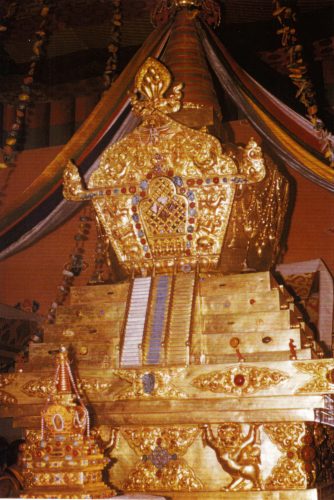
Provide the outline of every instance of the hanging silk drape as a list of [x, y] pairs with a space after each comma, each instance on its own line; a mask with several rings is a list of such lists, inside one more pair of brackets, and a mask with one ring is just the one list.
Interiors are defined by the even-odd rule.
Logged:
[[[78, 208], [78, 204], [62, 200], [62, 175], [64, 167], [69, 159], [73, 159], [78, 166], [82, 175], [87, 179], [97, 166], [100, 155], [105, 148], [131, 131], [137, 123], [131, 112], [127, 93], [132, 88], [136, 73], [148, 56], [159, 58], [168, 40], [172, 26], [168, 25], [153, 32], [113, 85], [106, 93], [88, 118], [64, 148], [42, 173], [0, 217], [0, 260], [5, 258], [25, 248], [67, 220]], [[222, 86], [256, 129], [273, 147], [280, 158], [311, 181], [329, 190], [334, 192], [334, 172], [326, 165], [322, 152], [323, 143], [310, 123], [268, 92], [239, 66], [208, 26], [198, 24], [203, 45], [208, 61]]]
[[324, 145], [319, 134], [308, 120], [299, 115], [267, 91], [237, 64], [220, 41], [207, 26], [198, 26], [201, 33], [203, 46], [209, 63], [224, 89], [242, 111], [255, 128], [273, 147], [281, 159], [311, 181], [329, 190], [334, 192], [334, 172], [325, 162], [322, 150]]
[[62, 176], [64, 168], [69, 159], [73, 159], [78, 166], [82, 175], [87, 179], [97, 165], [99, 156], [107, 146], [120, 139], [134, 128], [137, 123], [136, 119], [131, 113], [127, 91], [132, 90], [135, 74], [148, 56], [159, 57], [169, 37], [170, 25], [166, 25], [163, 29], [155, 30], [149, 37], [113, 85], [105, 94], [88, 118], [54, 160], [48, 165], [42, 173], [14, 202], [0, 217], [0, 260], [5, 258], [27, 247], [64, 222], [79, 208], [78, 204], [64, 200], [62, 194]]

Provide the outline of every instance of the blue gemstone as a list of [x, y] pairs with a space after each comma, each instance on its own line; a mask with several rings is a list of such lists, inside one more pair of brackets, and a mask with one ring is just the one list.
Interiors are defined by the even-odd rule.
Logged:
[[194, 231], [194, 227], [190, 225], [187, 227], [187, 231], [190, 233], [192, 233]]
[[228, 181], [226, 177], [225, 177], [222, 179], [224, 183], [228, 183], [226, 182]]
[[148, 252], [149, 248], [148, 245], [144, 245], [143, 248], [144, 251], [147, 252]]
[[139, 220], [139, 216], [137, 214], [133, 214], [132, 217], [132, 219], [136, 222], [140, 221]]
[[144, 232], [140, 230], [139, 232], [138, 230], [138, 235], [141, 239], [144, 235]]
[[198, 215], [197, 214], [197, 213], [196, 209], [193, 209], [193, 208], [189, 210], [189, 215], [194, 216]]
[[210, 180], [209, 178], [205, 180], [206, 184], [210, 184], [211, 182], [211, 178]]
[[181, 186], [183, 185], [183, 181], [181, 177], [177, 176], [174, 176], [172, 179], [175, 185], [180, 187]]
[[190, 190], [187, 194], [188, 199], [192, 201], [196, 198], [195, 197], [194, 192], [191, 191]]
[[139, 203], [140, 199], [138, 195], [135, 195], [132, 199], [132, 205], [137, 205]]
[[141, 181], [140, 186], [142, 190], [146, 190], [148, 186], [148, 182], [146, 180], [142, 180], [144, 181]]
[[189, 248], [191, 247], [191, 242], [188, 241], [186, 244], [186, 247]]
[[113, 191], [114, 194], [119, 194], [119, 188], [114, 188]]

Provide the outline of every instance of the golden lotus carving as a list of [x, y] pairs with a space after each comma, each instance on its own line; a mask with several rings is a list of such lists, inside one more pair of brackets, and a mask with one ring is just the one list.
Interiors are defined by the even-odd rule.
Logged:
[[[181, 83], [173, 87], [173, 92], [166, 98], [164, 95], [171, 85], [171, 75], [165, 66], [155, 59], [148, 58], [137, 73], [135, 80], [135, 91], [131, 95], [131, 101], [134, 112], [140, 116], [144, 116], [150, 114], [155, 111], [160, 111], [164, 113], [173, 113], [178, 111], [181, 107], [181, 99], [182, 95], [181, 91], [183, 84]], [[138, 91], [142, 98], [137, 96]]]
[[204, 391], [208, 391], [225, 394], [238, 395], [246, 395], [261, 391], [277, 385], [289, 379], [289, 375], [281, 371], [260, 367], [254, 367], [241, 364], [231, 368], [202, 374], [193, 379], [192, 383], [195, 387]]

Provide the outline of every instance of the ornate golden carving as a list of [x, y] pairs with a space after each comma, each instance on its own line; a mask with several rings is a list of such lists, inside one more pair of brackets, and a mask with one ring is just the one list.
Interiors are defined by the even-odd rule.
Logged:
[[[177, 369], [164, 369], [148, 371], [149, 370], [113, 370], [113, 374], [123, 380], [125, 380], [131, 384], [131, 387], [122, 390], [114, 396], [114, 400], [137, 399], [167, 399], [165, 398], [176, 399], [187, 398], [187, 395], [173, 386], [172, 381], [179, 374], [185, 370], [182, 367]], [[150, 388], [146, 384], [147, 374], [151, 375], [150, 380]]]
[[301, 423], [293, 423], [286, 422], [274, 424], [266, 424], [262, 427], [271, 440], [279, 449], [284, 455], [279, 458], [278, 462], [273, 468], [265, 483], [265, 488], [269, 490], [307, 488], [307, 474], [305, 470], [304, 463], [300, 456], [300, 451], [303, 445], [303, 439], [305, 435], [305, 424]]
[[[6, 405], [11, 404], [15, 404], [18, 402], [17, 401], [16, 397], [6, 391], [0, 389], [0, 404]], [[16, 376], [17, 375], [13, 374], [3, 373], [4, 374], [0, 374], [0, 388], [4, 387], [11, 384], [15, 380]]]
[[86, 191], [82, 180], [78, 170], [76, 166], [71, 159], [69, 160], [64, 170], [63, 179], [63, 194], [66, 199], [75, 201], [85, 196]]
[[[155, 59], [149, 57], [139, 70], [135, 79], [135, 91], [131, 95], [131, 101], [134, 112], [140, 116], [144, 116], [150, 114], [155, 111], [159, 111], [163, 113], [173, 113], [178, 111], [181, 107], [181, 99], [182, 95], [181, 91], [183, 84], [181, 83], [173, 87], [173, 91], [168, 97], [164, 97], [165, 93], [171, 85], [171, 75], [165, 66]], [[137, 94], [139, 92], [144, 98], [138, 98]]]
[[[107, 462], [100, 449], [96, 438], [90, 435], [90, 425], [88, 412], [81, 399], [69, 365], [66, 348], [61, 346], [56, 357], [57, 366], [53, 380], [54, 391], [49, 394], [46, 404], [41, 413], [41, 431], [28, 433], [26, 441], [21, 447], [21, 462], [27, 497], [50, 498], [64, 498], [69, 495], [80, 495], [85, 489], [91, 498], [109, 498], [114, 496], [115, 491], [110, 491], [102, 481], [102, 472]], [[43, 395], [38, 387], [37, 392]]]
[[[53, 377], [46, 377], [39, 379], [34, 379], [29, 381], [22, 387], [22, 391], [26, 394], [31, 397], [45, 398], [49, 395], [56, 393], [55, 385]], [[88, 379], [84, 378], [77, 381], [77, 385], [80, 390], [86, 391], [90, 393], [109, 393], [112, 387], [112, 383], [101, 378], [94, 378]]]
[[111, 390], [112, 386], [112, 383], [101, 378], [96, 378], [88, 379], [84, 378], [79, 381], [78, 382], [78, 387], [81, 390], [91, 393], [96, 394], [109, 394]]
[[249, 142], [240, 161], [239, 170], [231, 155], [224, 153], [219, 140], [203, 131], [193, 130], [173, 120], [164, 113], [179, 110], [181, 97], [180, 86], [174, 87], [174, 92], [167, 99], [163, 96], [170, 86], [171, 76], [168, 70], [159, 62], [149, 58], [139, 71], [136, 80], [136, 88], [143, 97], [132, 96], [133, 107], [143, 118], [143, 123], [127, 136], [104, 151], [98, 168], [91, 176], [88, 189], [84, 189], [78, 171], [73, 163], [69, 163], [64, 172], [64, 196], [72, 200], [92, 199], [99, 219], [120, 263], [127, 272], [147, 270], [171, 271], [177, 259], [194, 267], [199, 259], [202, 266], [212, 269], [217, 266], [228, 224], [236, 186], [246, 182], [257, 182], [265, 176], [265, 169], [261, 150], [253, 139]]
[[128, 491], [194, 491], [202, 489], [201, 481], [196, 477], [193, 471], [182, 457], [192, 444], [199, 433], [198, 426], [195, 427], [163, 427], [131, 429], [127, 428], [121, 430], [121, 433], [128, 442], [130, 446], [141, 458], [141, 460], [130, 473], [128, 480], [124, 482], [123, 488]]
[[241, 364], [225, 370], [215, 371], [203, 374], [193, 379], [192, 384], [199, 389], [219, 393], [243, 395], [252, 394], [259, 391], [265, 390], [275, 385], [277, 385], [289, 379], [289, 375], [281, 371], [266, 368], [249, 366]]
[[262, 486], [259, 463], [261, 463], [260, 456], [261, 452], [260, 447], [259, 424], [250, 424], [248, 432], [246, 436], [242, 434], [242, 428], [241, 424], [235, 424], [231, 423], [218, 426], [217, 437], [215, 437], [210, 425], [203, 425], [203, 441], [204, 445], [209, 445], [215, 452], [222, 469], [232, 477], [231, 483], [224, 489], [227, 491], [235, 491], [246, 488], [247, 489], [261, 490]]
[[296, 367], [298, 371], [312, 375], [312, 378], [295, 392], [299, 393], [322, 392], [332, 392], [334, 389], [334, 360], [325, 360], [320, 362], [318, 361], [306, 363], [300, 362], [296, 363]]
[[6, 391], [0, 390], [0, 404], [6, 405], [10, 404], [16, 404], [17, 402], [17, 401], [16, 397]]
[[245, 148], [243, 152], [243, 161], [241, 164], [241, 170], [246, 176], [250, 180], [254, 182], [259, 182], [265, 178], [266, 172], [264, 160], [261, 148], [253, 138], [251, 138]]
[[56, 389], [55, 384], [54, 377], [42, 377], [38, 379], [33, 379], [29, 381], [22, 387], [22, 391], [27, 395], [31, 397], [46, 398], [50, 395], [56, 393]]

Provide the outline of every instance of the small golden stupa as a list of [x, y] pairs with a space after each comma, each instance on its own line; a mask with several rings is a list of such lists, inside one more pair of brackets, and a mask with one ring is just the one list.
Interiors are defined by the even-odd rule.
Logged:
[[90, 436], [88, 411], [82, 402], [72, 375], [68, 360], [66, 348], [61, 347], [57, 356], [57, 367], [54, 379], [54, 390], [48, 399], [46, 405], [41, 414], [41, 432], [27, 431], [25, 443], [21, 445], [20, 463], [24, 482], [24, 491], [20, 498], [109, 498], [115, 495], [102, 481], [102, 472], [108, 461], [103, 455], [95, 439]]

